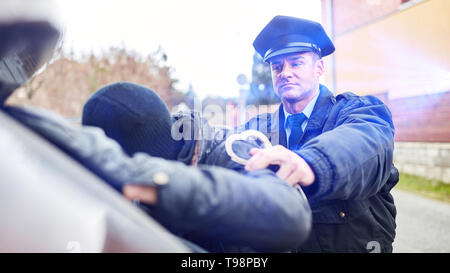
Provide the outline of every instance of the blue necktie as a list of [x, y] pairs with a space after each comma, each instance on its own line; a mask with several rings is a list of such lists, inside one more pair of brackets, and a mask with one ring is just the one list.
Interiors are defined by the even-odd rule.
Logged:
[[303, 133], [302, 128], [302, 124], [305, 120], [306, 118], [305, 114], [301, 113], [297, 113], [299, 114], [289, 115], [286, 121], [286, 126], [291, 129], [291, 131], [288, 142], [288, 147], [290, 150], [297, 149], [297, 145], [301, 138]]

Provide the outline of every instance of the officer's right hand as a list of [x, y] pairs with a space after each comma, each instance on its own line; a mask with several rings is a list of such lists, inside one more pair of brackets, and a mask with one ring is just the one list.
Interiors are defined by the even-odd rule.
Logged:
[[310, 186], [315, 180], [315, 175], [308, 163], [301, 157], [295, 153], [280, 145], [278, 145], [264, 149], [258, 149], [254, 148], [249, 151], [252, 156], [244, 168], [248, 171], [252, 171], [266, 168], [270, 165], [279, 165], [280, 169], [276, 172], [277, 176], [286, 181], [293, 186], [299, 183], [301, 186]]

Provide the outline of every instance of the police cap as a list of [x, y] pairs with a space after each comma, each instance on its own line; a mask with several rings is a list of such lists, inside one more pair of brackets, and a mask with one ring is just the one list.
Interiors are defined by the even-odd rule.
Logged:
[[271, 58], [282, 54], [311, 51], [317, 53], [321, 58], [334, 52], [335, 48], [332, 42], [326, 33], [321, 24], [316, 22], [304, 19], [286, 16], [275, 16], [264, 28], [254, 40], [253, 45], [255, 49], [263, 58], [266, 62]]

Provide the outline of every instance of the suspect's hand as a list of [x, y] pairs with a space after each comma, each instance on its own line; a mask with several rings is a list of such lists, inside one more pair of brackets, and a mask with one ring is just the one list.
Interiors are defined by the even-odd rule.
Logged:
[[245, 166], [246, 171], [252, 171], [266, 168], [271, 164], [281, 166], [277, 173], [277, 176], [286, 181], [293, 186], [298, 183], [303, 186], [309, 186], [314, 182], [315, 178], [314, 172], [303, 158], [291, 151], [280, 145], [279, 145], [265, 149], [260, 149], [254, 148], [249, 151], [252, 156]]
[[155, 187], [148, 186], [136, 185], [128, 184], [123, 187], [123, 193], [126, 198], [133, 201], [133, 200], [137, 199], [141, 201], [142, 202], [152, 205], [156, 204], [157, 200], [157, 191]]

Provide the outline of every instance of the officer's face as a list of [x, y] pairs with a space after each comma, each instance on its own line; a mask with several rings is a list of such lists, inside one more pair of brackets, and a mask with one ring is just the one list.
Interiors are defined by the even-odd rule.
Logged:
[[294, 53], [277, 56], [270, 60], [272, 75], [272, 79], [275, 92], [281, 99], [284, 103], [293, 103], [313, 97], [316, 93], [319, 82], [319, 78], [323, 72], [323, 61], [315, 54], [311, 52], [305, 52], [301, 53]]

